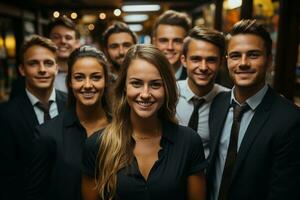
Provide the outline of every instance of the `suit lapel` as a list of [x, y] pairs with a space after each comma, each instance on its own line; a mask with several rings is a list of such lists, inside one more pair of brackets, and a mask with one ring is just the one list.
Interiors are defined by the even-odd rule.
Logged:
[[261, 103], [257, 108], [253, 117], [247, 129], [244, 137], [241, 144], [238, 154], [235, 166], [232, 177], [233, 181], [237, 173], [243, 162], [247, 156], [248, 152], [250, 149], [257, 136], [260, 132], [261, 128], [262, 128], [269, 117], [270, 113], [270, 107], [271, 107], [274, 94], [274, 92], [269, 88], [266, 94]]
[[211, 158], [214, 159], [216, 154], [218, 154], [220, 138], [222, 133], [222, 131], [227, 115], [230, 105], [230, 98], [231, 94], [232, 93], [228, 92], [227, 93], [221, 94], [220, 98], [216, 101], [215, 105], [212, 105], [211, 109], [209, 122], [210, 124], [210, 136], [212, 144], [211, 147]]
[[61, 94], [61, 92], [57, 90], [56, 91], [56, 99], [58, 110], [59, 114], [60, 113], [64, 110], [65, 106], [65, 99], [63, 94]]
[[18, 105], [19, 108], [23, 116], [20, 116], [23, 118], [24, 116], [24, 119], [32, 130], [37, 124], [38, 126], [38, 121], [37, 117], [35, 113], [32, 105], [25, 92], [24, 95], [22, 95], [16, 98], [19, 98]]

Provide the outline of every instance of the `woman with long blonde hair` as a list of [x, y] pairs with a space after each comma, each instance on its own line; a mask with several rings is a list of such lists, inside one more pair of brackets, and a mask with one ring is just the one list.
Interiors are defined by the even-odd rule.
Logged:
[[205, 198], [205, 181], [203, 172], [206, 165], [201, 138], [190, 128], [179, 126], [175, 117], [178, 95], [174, 73], [165, 55], [152, 45], [134, 45], [127, 53], [113, 92], [114, 97], [112, 121], [100, 136], [95, 135], [87, 140], [84, 152], [83, 167], [82, 192], [84, 200], [141, 199], [186, 199], [201, 200]]

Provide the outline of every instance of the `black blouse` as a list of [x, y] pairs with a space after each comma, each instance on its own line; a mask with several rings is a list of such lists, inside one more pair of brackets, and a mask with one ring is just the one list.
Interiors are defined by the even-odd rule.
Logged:
[[[136, 159], [127, 167], [119, 171], [117, 175], [117, 199], [126, 200], [146, 200], [150, 199], [157, 200], [164, 200], [168, 199], [185, 200], [187, 197], [187, 180], [188, 176], [199, 172], [203, 172], [207, 165], [204, 154], [202, 142], [200, 136], [191, 129], [186, 127], [171, 123], [164, 123], [163, 128], [163, 133], [161, 141], [161, 145], [162, 149], [159, 152], [159, 157], [150, 171], [147, 182], [140, 173]], [[82, 170], [84, 175], [91, 177], [95, 177], [95, 167], [97, 167], [95, 162], [99, 148], [99, 135], [96, 134], [87, 139], [83, 152]]]
[[81, 169], [82, 153], [83, 147], [87, 138], [87, 134], [84, 128], [79, 121], [76, 114], [75, 108], [72, 108], [50, 121], [36, 128], [36, 133], [38, 138], [35, 142], [32, 162], [29, 174], [29, 181], [27, 191], [27, 198], [32, 199], [67, 200], [65, 199], [81, 200]]

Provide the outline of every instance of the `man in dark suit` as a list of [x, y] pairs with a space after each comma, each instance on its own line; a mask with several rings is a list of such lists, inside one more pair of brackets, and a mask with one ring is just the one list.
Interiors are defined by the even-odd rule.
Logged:
[[[279, 95], [264, 82], [267, 70], [272, 64], [271, 50], [272, 42], [269, 34], [262, 26], [257, 24], [255, 20], [242, 20], [232, 27], [228, 44], [228, 67], [234, 86], [231, 92], [220, 93], [213, 101], [210, 112], [210, 124], [211, 146], [210, 165], [207, 172], [209, 188], [209, 195], [212, 200], [279, 200], [285, 199], [292, 200], [300, 199], [299, 191], [300, 179], [300, 109], [283, 97]], [[243, 115], [238, 116], [238, 110], [243, 110]]]
[[26, 185], [26, 166], [29, 161], [32, 147], [32, 142], [35, 137], [34, 132], [34, 127], [49, 119], [54, 117], [63, 110], [66, 99], [66, 94], [55, 90], [53, 86], [54, 78], [57, 73], [56, 54], [57, 47], [48, 39], [39, 36], [35, 36], [25, 42], [21, 49], [21, 64], [19, 68], [20, 72], [25, 78], [25, 90], [21, 91], [19, 95], [1, 107], [0, 114], [0, 159], [2, 164], [0, 166], [0, 181], [1, 185], [0, 200], [6, 200], [23, 199], [24, 195], [24, 189]]

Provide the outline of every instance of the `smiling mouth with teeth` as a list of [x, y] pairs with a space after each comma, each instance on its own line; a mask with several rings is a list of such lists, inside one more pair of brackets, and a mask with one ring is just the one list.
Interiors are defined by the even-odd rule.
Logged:
[[94, 95], [95, 94], [90, 92], [88, 93], [82, 93], [84, 97], [93, 97]]
[[152, 105], [153, 103], [154, 102], [144, 101], [137, 101], [138, 104], [144, 107], [147, 107]]

